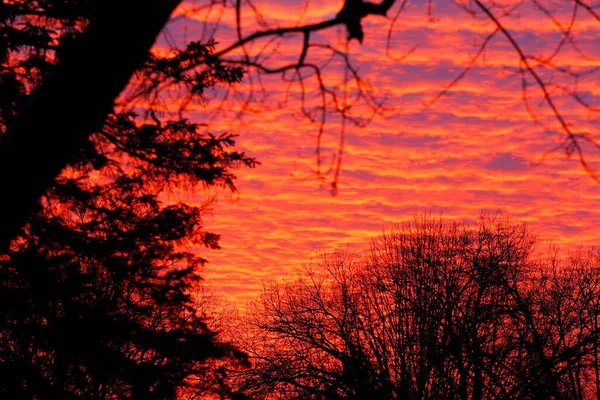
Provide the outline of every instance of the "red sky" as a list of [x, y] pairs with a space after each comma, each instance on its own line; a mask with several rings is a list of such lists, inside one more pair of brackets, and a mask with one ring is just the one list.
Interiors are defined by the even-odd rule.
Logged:
[[[293, 274], [294, 268], [320, 251], [343, 246], [362, 248], [388, 224], [412, 218], [417, 211], [430, 211], [453, 220], [475, 220], [482, 210], [508, 212], [514, 219], [526, 221], [543, 242], [542, 249], [550, 242], [566, 249], [594, 245], [600, 220], [600, 185], [592, 180], [575, 159], [568, 159], [561, 150], [542, 156], [558, 144], [562, 136], [549, 110], [540, 105], [539, 90], [531, 87], [531, 105], [539, 120], [535, 123], [524, 106], [517, 56], [503, 36], [497, 34], [469, 74], [444, 97], [429, 107], [423, 106], [460, 73], [494, 26], [488, 21], [474, 19], [450, 1], [433, 1], [433, 19], [428, 16], [427, 1], [413, 1], [400, 16], [391, 35], [391, 55], [402, 56], [416, 45], [414, 52], [400, 62], [385, 55], [388, 18], [370, 18], [365, 25], [365, 44], [351, 43], [348, 50], [362, 77], [372, 85], [373, 93], [387, 97], [385, 111], [364, 128], [347, 125], [342, 168], [337, 196], [330, 195], [331, 174], [324, 183], [315, 177], [317, 125], [300, 114], [299, 86], [285, 86], [279, 77], [264, 78], [262, 95], [256, 93], [249, 110], [238, 117], [240, 102], [229, 100], [220, 116], [207, 119], [219, 102], [208, 96], [209, 106], [190, 108], [190, 116], [201, 122], [211, 122], [210, 131], [239, 133], [238, 146], [263, 164], [254, 170], [241, 170], [237, 177], [238, 194], [219, 192], [213, 215], [206, 218], [207, 228], [221, 234], [221, 251], [200, 251], [209, 260], [204, 275], [216, 292], [239, 304], [252, 300], [262, 287], [262, 281]], [[561, 36], [558, 28], [528, 2], [503, 23], [530, 55], [549, 56]], [[552, 62], [580, 72], [600, 65], [599, 23], [589, 18], [580, 8], [573, 33], [580, 52], [569, 46]], [[199, 1], [185, 3], [168, 31], [172, 41], [197, 40], [203, 37], [203, 23], [207, 19]], [[304, 7], [302, 1], [254, 1], [269, 23], [284, 26], [296, 25]], [[568, 120], [580, 129], [597, 130], [597, 115], [570, 102], [556, 86], [549, 87]], [[328, 164], [337, 149], [340, 131], [339, 119], [330, 114], [321, 148]], [[308, 4], [303, 21], [315, 21], [335, 15], [342, 2], [325, 0]], [[275, 51], [271, 66], [298, 54], [299, 40], [290, 36], [270, 45], [265, 52]], [[587, 101], [599, 93], [597, 74], [591, 74], [577, 82]], [[316, 38], [344, 48], [345, 30], [336, 27]], [[232, 15], [225, 13], [216, 37], [222, 47], [233, 39], [233, 29], [226, 24]], [[334, 63], [327, 68], [327, 82], [334, 86], [343, 79], [342, 70]], [[566, 25], [571, 14], [555, 5], [570, 2], [553, 2], [558, 22]], [[243, 20], [249, 33], [256, 20], [246, 8]], [[323, 54], [309, 53], [307, 61], [323, 63]], [[315, 84], [307, 81], [310, 104], [314, 104]], [[366, 116], [367, 109], [359, 104], [353, 111], [356, 116]], [[238, 94], [248, 93], [249, 80], [238, 86]], [[591, 162], [598, 158], [590, 148], [586, 153]], [[552, 81], [571, 85], [566, 79]], [[539, 72], [548, 79], [548, 69]]]

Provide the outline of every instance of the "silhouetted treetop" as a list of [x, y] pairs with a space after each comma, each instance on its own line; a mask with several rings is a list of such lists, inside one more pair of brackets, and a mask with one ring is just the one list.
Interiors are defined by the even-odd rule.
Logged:
[[582, 399], [595, 398], [600, 389], [598, 351], [600, 310], [597, 303], [599, 273], [597, 252], [575, 253], [562, 260], [553, 255], [545, 259], [534, 256], [536, 241], [525, 225], [512, 222], [503, 216], [482, 216], [477, 226], [448, 222], [428, 216], [419, 216], [413, 222], [395, 226], [379, 236], [363, 254], [340, 251], [324, 254], [301, 270], [299, 276], [266, 285], [264, 291], [242, 322], [252, 326], [240, 333], [240, 345], [251, 357], [255, 367], [235, 375], [234, 381], [248, 397], [260, 399], [454, 399], [543, 398]]

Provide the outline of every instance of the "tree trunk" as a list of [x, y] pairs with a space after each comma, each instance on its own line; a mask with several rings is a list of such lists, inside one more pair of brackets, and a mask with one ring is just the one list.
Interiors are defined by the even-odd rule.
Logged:
[[41, 196], [46, 192], [60, 172], [84, 144], [91, 134], [100, 130], [117, 97], [126, 86], [135, 70], [141, 66], [156, 38], [180, 0], [162, 0], [151, 2], [143, 0], [98, 0], [92, 4], [93, 9], [88, 26], [80, 38], [59, 52], [59, 60], [50, 78], [31, 94], [26, 106], [0, 139], [0, 187], [2, 191], [0, 198], [0, 252], [5, 251], [35, 209]]

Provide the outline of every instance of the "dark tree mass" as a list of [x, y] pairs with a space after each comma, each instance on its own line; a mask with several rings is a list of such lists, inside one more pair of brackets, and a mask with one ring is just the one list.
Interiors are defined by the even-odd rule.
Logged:
[[576, 252], [567, 259], [534, 256], [535, 239], [523, 224], [516, 224], [501, 216], [485, 216], [476, 228], [425, 217], [391, 230], [374, 242], [364, 255], [341, 252], [324, 255], [297, 278], [267, 286], [245, 322], [250, 325], [240, 337], [241, 346], [255, 361], [255, 368], [239, 373], [238, 384], [250, 397], [259, 399], [592, 399], [600, 395], [599, 327], [600, 315], [600, 259], [596, 252]]
[[[199, 272], [204, 261], [192, 247], [218, 248], [218, 235], [202, 230], [202, 215], [209, 202], [195, 206], [165, 201], [164, 191], [180, 188], [223, 186], [233, 189], [233, 170], [243, 165], [253, 166], [256, 161], [233, 149], [232, 135], [214, 136], [188, 120], [161, 118], [148, 109], [142, 119], [132, 111], [113, 109], [112, 100], [105, 104], [108, 115], [91, 136], [81, 139], [69, 163], [42, 198], [38, 207], [0, 260], [0, 397], [4, 399], [155, 399], [193, 398], [211, 393], [227, 396], [230, 391], [223, 384], [224, 366], [247, 364], [246, 356], [218, 338], [194, 304], [193, 292], [200, 279]], [[0, 16], [0, 130], [3, 134], [23, 125], [23, 118], [42, 87], [57, 69], [68, 46], [81, 39], [98, 2], [49, 0], [2, 2]], [[212, 50], [209, 43], [196, 43], [166, 58], [144, 54], [144, 63], [136, 69], [138, 82], [154, 82], [168, 79], [189, 87], [197, 97], [213, 85], [229, 85], [241, 80], [242, 70], [207, 62], [202, 74], [185, 75], [182, 65], [190, 59], [206, 58]], [[18, 167], [39, 171], [47, 167], [40, 161], [21, 154], [12, 154], [11, 159], [23, 157]], [[83, 117], [76, 108], [60, 110], [65, 126]], [[36, 131], [44, 144], [59, 138], [56, 130]], [[20, 199], [20, 192], [3, 189], [2, 198]], [[20, 172], [5, 166], [2, 174]], [[86, 83], [103, 77], [85, 76]], [[33, 121], [37, 129], [47, 121]], [[81, 99], [71, 97], [68, 104], [75, 104]], [[156, 89], [148, 89], [146, 96], [152, 96]], [[55, 147], [50, 146], [43, 151], [52, 152]]]
[[[3, 228], [0, 232], [0, 248], [16, 235], [18, 229], [22, 227], [38, 200], [92, 133], [101, 130], [117, 96], [126, 86], [134, 72], [141, 67], [154, 41], [180, 0], [162, 0], [146, 10], [144, 18], [136, 18], [146, 2], [135, 0], [122, 1], [108, 0], [100, 1], [57, 1], [2, 2], [1, 15], [7, 28], [3, 31], [4, 53], [36, 48], [37, 52], [28, 65], [31, 69], [20, 70], [19, 74], [35, 72], [42, 67], [48, 55], [58, 59], [53, 69], [39, 72], [45, 73], [41, 83], [31, 90], [26, 102], [19, 104], [17, 117], [7, 124], [0, 140], [0, 184], [7, 192], [20, 191], [20, 196], [3, 196], [0, 200], [1, 209], [11, 211], [1, 218]], [[65, 21], [69, 32], [57, 42], [56, 31]], [[34, 168], [32, 164], [41, 164], [43, 168]]]

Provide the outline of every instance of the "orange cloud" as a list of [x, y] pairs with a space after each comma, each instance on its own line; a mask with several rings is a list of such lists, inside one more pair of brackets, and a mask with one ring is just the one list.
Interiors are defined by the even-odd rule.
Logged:
[[[498, 34], [471, 70], [449, 93], [428, 107], [424, 107], [469, 64], [485, 35], [495, 28], [488, 22], [472, 18], [448, 2], [434, 2], [434, 21], [428, 20], [426, 5], [412, 4], [401, 14], [391, 35], [392, 54], [398, 57], [417, 45], [413, 53], [400, 62], [386, 56], [386, 37], [390, 19], [372, 18], [366, 25], [365, 45], [351, 44], [350, 53], [362, 76], [370, 82], [374, 92], [387, 95], [386, 110], [364, 128], [346, 124], [343, 164], [337, 197], [330, 194], [331, 173], [324, 182], [315, 176], [318, 121], [312, 123], [301, 113], [300, 87], [283, 84], [278, 76], [263, 77], [261, 88], [247, 80], [237, 87], [239, 95], [255, 90], [250, 111], [238, 116], [240, 102], [228, 102], [217, 118], [211, 117], [213, 101], [208, 108], [192, 107], [188, 114], [202, 122], [210, 121], [211, 130], [239, 133], [238, 147], [262, 161], [258, 169], [239, 171], [238, 194], [220, 193], [212, 215], [205, 218], [208, 229], [221, 234], [221, 251], [198, 250], [210, 261], [203, 274], [216, 290], [241, 306], [261, 290], [262, 281], [284, 276], [319, 251], [344, 246], [361, 249], [389, 223], [412, 218], [415, 212], [427, 210], [455, 220], [475, 220], [482, 210], [502, 210], [528, 223], [541, 240], [570, 248], [597, 244], [596, 227], [600, 225], [600, 186], [587, 175], [575, 158], [569, 159], [560, 151], [544, 154], [557, 146], [563, 136], [550, 109], [540, 104], [541, 95], [537, 87], [530, 87], [531, 107], [538, 120], [534, 123], [523, 102], [522, 81], [517, 69], [520, 60], [505, 38]], [[530, 55], [550, 55], [561, 33], [527, 2], [518, 17], [501, 19]], [[581, 50], [591, 57], [585, 59], [573, 48], [555, 58], [557, 65], [582, 71], [599, 65], [600, 48], [597, 44], [599, 24], [582, 15], [573, 31]], [[303, 2], [256, 2], [279, 26], [322, 19], [338, 12], [341, 2], [313, 2], [302, 16]], [[554, 86], [548, 87], [566, 117], [577, 127], [595, 133], [598, 116], [578, 106]], [[338, 118], [331, 115], [322, 139], [323, 170], [328, 170], [337, 151], [341, 126]], [[207, 16], [191, 2], [180, 7], [181, 18], [172, 28], [173, 32], [186, 32], [189, 39]], [[282, 38], [272, 45], [274, 64], [296, 59], [299, 46], [296, 38]], [[578, 84], [594, 105], [600, 89], [596, 75], [590, 74]], [[341, 91], [344, 74], [337, 63], [327, 73], [327, 82]], [[333, 29], [320, 35], [320, 39], [343, 47], [344, 31]], [[221, 16], [223, 45], [232, 41], [231, 14]], [[313, 81], [307, 87], [306, 108], [317, 107], [320, 100]], [[324, 63], [325, 53], [310, 52], [311, 62]], [[600, 160], [590, 148], [587, 159], [595, 166]], [[357, 116], [367, 115], [364, 103], [353, 109]], [[568, 21], [566, 9], [557, 11], [561, 23]], [[256, 18], [247, 12], [247, 23], [256, 24]], [[541, 67], [540, 74], [549, 79], [549, 71]]]

